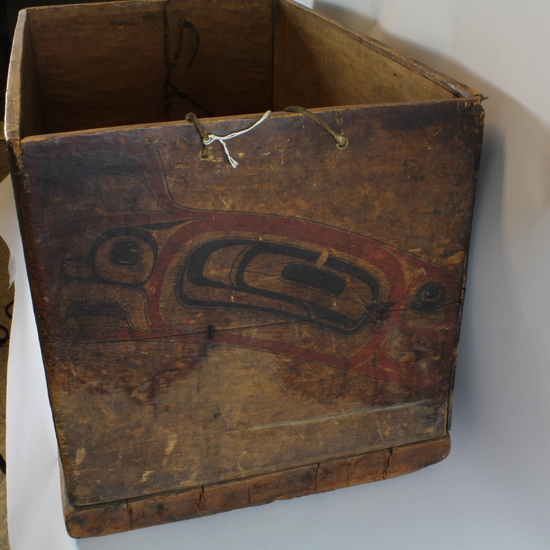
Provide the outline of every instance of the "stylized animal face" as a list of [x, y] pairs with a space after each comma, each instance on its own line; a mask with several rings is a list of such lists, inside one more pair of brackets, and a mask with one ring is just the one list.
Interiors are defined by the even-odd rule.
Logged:
[[[361, 256], [324, 246], [324, 242], [340, 242], [343, 232], [332, 228], [321, 228], [319, 242], [310, 236], [303, 240], [283, 234], [260, 235], [240, 230], [234, 219], [231, 231], [188, 218], [164, 223], [112, 228], [99, 232], [90, 232], [76, 238], [66, 250], [62, 263], [60, 289], [63, 324], [74, 328], [74, 339], [93, 340], [100, 336], [106, 340], [157, 338], [193, 342], [210, 337], [215, 330], [217, 344], [264, 350], [358, 371], [375, 367], [398, 370], [404, 367], [422, 370], [432, 360], [449, 352], [456, 309], [447, 299], [459, 290], [459, 281], [449, 272], [414, 256], [363, 237], [353, 237]], [[251, 222], [249, 216], [239, 224], [248, 230]]]
[[[462, 281], [449, 271], [415, 255], [361, 235], [308, 220], [266, 214], [194, 210], [178, 205], [171, 199], [159, 165], [142, 167], [132, 155], [111, 153], [98, 164], [96, 152], [82, 168], [80, 159], [73, 159], [80, 182], [74, 189], [84, 197], [78, 217], [54, 225], [57, 236], [50, 241], [62, 243], [50, 257], [59, 257], [60, 269], [49, 283], [48, 303], [52, 313], [49, 329], [55, 339], [77, 342], [105, 342], [147, 340], [212, 344], [258, 350], [358, 372], [385, 380], [417, 380], [416, 388], [425, 388], [434, 382], [422, 377], [437, 365], [451, 360]], [[70, 186], [67, 173], [53, 174], [60, 185]], [[154, 154], [145, 156], [154, 165]]]

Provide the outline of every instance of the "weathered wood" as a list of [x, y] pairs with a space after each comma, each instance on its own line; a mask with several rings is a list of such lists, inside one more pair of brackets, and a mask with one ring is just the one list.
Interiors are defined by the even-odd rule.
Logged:
[[449, 99], [461, 95], [465, 97], [475, 95], [473, 91], [437, 73], [376, 41], [344, 27], [324, 16], [320, 17], [303, 6], [292, 1], [276, 2], [274, 76], [274, 108], [279, 109], [296, 104], [309, 108], [344, 105], [355, 105]]
[[35, 53], [31, 31], [27, 18], [27, 11], [23, 10], [18, 20], [14, 36], [9, 71], [9, 91], [6, 96], [6, 110], [5, 135], [7, 139], [18, 140], [21, 136], [37, 134], [41, 134], [43, 130], [43, 111], [40, 93], [37, 81]]
[[[200, 36], [199, 52], [192, 65], [174, 76], [193, 97], [222, 116], [201, 119], [205, 133], [223, 136], [249, 128], [262, 116], [251, 112], [300, 101], [350, 143], [341, 149], [324, 129], [299, 113], [275, 112], [254, 129], [227, 142], [228, 152], [216, 141], [205, 160], [199, 130], [189, 121], [160, 122], [164, 119], [163, 3], [151, 1], [32, 9], [20, 19], [8, 90], [8, 143], [27, 262], [65, 480], [70, 531], [84, 537], [251, 505], [406, 473], [444, 457], [474, 193], [483, 118], [480, 95], [375, 42], [344, 29], [291, 2], [270, 3], [252, 0], [220, 6], [193, 1], [168, 3], [171, 30], [182, 17], [191, 18]], [[173, 97], [172, 117], [182, 118], [189, 106]], [[45, 121], [37, 123], [32, 105], [41, 106]], [[331, 78], [331, 70], [340, 71], [337, 87]], [[228, 163], [229, 154], [239, 162], [236, 170]]]
[[[468, 117], [452, 103], [440, 103], [429, 112], [426, 105], [386, 108], [369, 107], [338, 112], [351, 145], [341, 152], [317, 126], [315, 140], [302, 130], [306, 122], [297, 115], [278, 115], [257, 129], [254, 144], [242, 139], [243, 164], [235, 171], [224, 162], [201, 162], [196, 129], [191, 125], [24, 139], [27, 182], [36, 193], [19, 192], [25, 211], [45, 225], [29, 228], [35, 260], [31, 272], [39, 316], [46, 331], [41, 342], [49, 365], [48, 376], [71, 500], [79, 505], [221, 481], [278, 469], [283, 455], [286, 466], [415, 441], [419, 432], [434, 437], [445, 434], [445, 414], [463, 272], [471, 188], [453, 181], [472, 177], [474, 165], [463, 162], [475, 154], [478, 109], [474, 102]], [[136, 273], [108, 259], [119, 242], [132, 244], [143, 259]], [[433, 283], [444, 291], [432, 312], [413, 305], [420, 288]], [[219, 200], [227, 202], [225, 211], [208, 209], [200, 181], [217, 186]], [[279, 190], [279, 201], [268, 187], [265, 202], [249, 188], [264, 174], [273, 174], [270, 184]], [[339, 292], [325, 292], [322, 281], [309, 287], [298, 279], [313, 273], [343, 286]], [[373, 129], [370, 155], [359, 155], [365, 126]], [[218, 121], [216, 131], [224, 135], [249, 121]], [[197, 270], [220, 283], [197, 284], [189, 274]], [[305, 303], [326, 309], [312, 317], [299, 312]], [[242, 265], [246, 267], [246, 288], [232, 283]], [[147, 443], [127, 444], [138, 435]], [[423, 119], [425, 128], [405, 122]], [[97, 162], [104, 164], [98, 177]]]
[[72, 537], [79, 538], [103, 535], [204, 516], [235, 509], [266, 504], [276, 500], [288, 499], [381, 480], [413, 472], [442, 460], [449, 454], [450, 440], [448, 435], [441, 438], [329, 461], [230, 482], [191, 488], [186, 490], [84, 507], [75, 507], [65, 499], [65, 509], [68, 530]]
[[[165, 120], [165, 96], [166, 61], [164, 48], [163, 1], [144, 2], [117, 2], [40, 8], [28, 10], [37, 61], [37, 77], [44, 106], [44, 132], [58, 132]], [[180, 19], [189, 19], [200, 29], [200, 46], [192, 64], [188, 65], [195, 47], [195, 39], [191, 30], [184, 33], [181, 57], [174, 70], [172, 80], [191, 98], [200, 98], [200, 103], [217, 115], [243, 114], [271, 108], [272, 18], [271, 2], [266, 0], [237, 0], [233, 3], [186, 0], [186, 2], [169, 2], [170, 60], [176, 55]], [[183, 119], [186, 113], [197, 108], [195, 104], [173, 95], [170, 120]]]

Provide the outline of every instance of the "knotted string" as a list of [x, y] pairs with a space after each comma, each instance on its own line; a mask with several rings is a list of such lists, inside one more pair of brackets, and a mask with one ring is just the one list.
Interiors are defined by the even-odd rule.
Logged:
[[226, 141], [234, 138], [250, 131], [267, 119], [271, 112], [272, 111], [267, 111], [261, 118], [248, 128], [229, 134], [225, 136], [218, 136], [214, 134], [208, 134], [208, 139], [203, 138], [203, 142], [205, 146], [209, 146], [215, 141], [219, 141], [223, 147], [225, 151], [227, 157], [231, 165], [234, 169], [238, 166], [238, 162], [232, 157], [225, 142]]
[[[223, 136], [218, 136], [214, 134], [209, 134], [194, 113], [188, 113], [185, 118], [189, 122], [193, 123], [199, 132], [203, 142], [203, 147], [201, 153], [201, 158], [207, 160], [212, 160], [211, 144], [215, 141], [219, 141], [223, 147], [230, 163], [233, 168], [237, 167], [238, 163], [230, 154], [225, 141], [233, 138], [248, 132], [260, 124], [270, 115], [271, 111], [267, 111], [261, 118], [248, 128]], [[348, 146], [349, 142], [347, 138], [331, 129], [320, 117], [301, 107], [297, 106], [291, 106], [283, 110], [287, 111], [302, 114], [310, 119], [327, 131], [333, 137], [339, 149], [344, 149]]]

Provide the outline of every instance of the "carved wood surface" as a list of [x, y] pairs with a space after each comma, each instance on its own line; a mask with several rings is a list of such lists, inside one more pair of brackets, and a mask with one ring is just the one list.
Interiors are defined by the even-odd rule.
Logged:
[[[8, 93], [8, 144], [30, 280], [65, 479], [70, 529], [79, 536], [115, 531], [320, 491], [408, 472], [444, 458], [476, 175], [483, 120], [482, 97], [398, 54], [284, 1], [272, 15], [264, 2], [244, 1], [228, 28], [232, 37], [250, 9], [250, 28], [228, 46], [207, 43], [224, 22], [210, 21], [194, 0], [186, 4], [201, 30], [202, 68], [187, 89], [224, 115], [201, 119], [206, 132], [220, 137], [249, 128], [262, 116], [249, 112], [301, 101], [350, 143], [341, 149], [325, 130], [300, 114], [274, 112], [251, 131], [222, 143], [214, 142], [207, 160], [201, 154], [203, 143], [195, 125], [184, 121], [162, 122], [163, 94], [143, 80], [147, 93], [139, 95], [140, 80], [131, 63], [110, 80], [101, 70], [113, 73], [114, 60], [95, 73], [70, 81], [78, 67], [98, 65], [114, 44], [93, 47], [93, 29], [102, 16], [109, 15], [109, 32], [133, 37], [138, 57], [150, 38], [139, 37], [138, 22], [151, 31], [151, 48], [142, 60], [157, 83], [153, 59], [160, 51], [161, 2], [138, 2], [130, 18], [124, 3], [39, 9], [21, 17]], [[84, 26], [80, 48], [67, 54], [57, 42], [52, 13], [74, 34], [78, 14], [89, 9], [91, 17]], [[338, 51], [345, 62], [337, 88], [332, 85], [322, 59]], [[137, 97], [106, 99], [124, 80], [133, 83]], [[247, 39], [259, 54], [246, 79], [239, 80], [248, 63]], [[301, 38], [311, 45], [293, 57], [288, 46]], [[190, 512], [161, 512], [188, 501]], [[219, 82], [225, 83], [235, 96], [220, 94]], [[125, 499], [136, 499], [128, 520]], [[223, 65], [223, 56], [234, 55], [234, 65]], [[229, 164], [229, 154], [239, 162], [235, 169]], [[354, 86], [354, 63], [361, 67]], [[311, 103], [301, 93], [309, 86]], [[179, 18], [183, 3], [172, 7]], [[171, 113], [182, 118], [181, 105]], [[242, 98], [242, 85], [252, 94]]]
[[[241, 163], [234, 171], [218, 143], [214, 161], [201, 161], [199, 136], [192, 123], [24, 140], [26, 179], [19, 188], [20, 201], [30, 220], [27, 231], [30, 266], [53, 407], [71, 502], [81, 505], [222, 481], [444, 435], [446, 412], [454, 356], [471, 201], [475, 151], [478, 141], [478, 104], [443, 102], [429, 106], [424, 104], [339, 110], [320, 114], [349, 138], [349, 148], [340, 151], [325, 131], [299, 115], [277, 115], [230, 145]], [[223, 135], [250, 125], [247, 119], [210, 121], [208, 130]]]

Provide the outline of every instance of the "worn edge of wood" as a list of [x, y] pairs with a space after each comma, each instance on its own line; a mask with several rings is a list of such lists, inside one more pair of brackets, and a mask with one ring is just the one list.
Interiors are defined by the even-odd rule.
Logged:
[[448, 433], [443, 437], [343, 458], [326, 461], [234, 481], [205, 485], [179, 491], [161, 493], [144, 497], [121, 500], [104, 504], [75, 507], [69, 503], [63, 486], [64, 513], [68, 532], [74, 538], [99, 536], [215, 514], [227, 511], [270, 503], [276, 500], [283, 500], [391, 478], [413, 472], [441, 461], [447, 457], [450, 451], [450, 437]]
[[[143, 123], [127, 125], [92, 128], [88, 129], [53, 133], [46, 133], [26, 136], [20, 140], [22, 148], [26, 143], [52, 141], [62, 137], [80, 136], [113, 133], [124, 131], [132, 131], [144, 129], [165, 128], [180, 126], [189, 126], [193, 124], [185, 120], [175, 120], [166, 122]], [[387, 108], [433, 104], [447, 103], [452, 104], [459, 102], [463, 105], [472, 104], [480, 104], [484, 97], [479, 95], [472, 97], [460, 97], [449, 99], [428, 100], [422, 101], [381, 103], [319, 107], [308, 109], [313, 113], [321, 115], [325, 113], [338, 113], [350, 110], [357, 110]], [[265, 113], [249, 113], [240, 115], [229, 115], [199, 118], [209, 124], [222, 123], [236, 121], [242, 121], [244, 126], [256, 122]], [[269, 119], [284, 117], [300, 117], [300, 114], [282, 111], [274, 111], [269, 114]]]
[[25, 28], [27, 24], [27, 10], [25, 9], [20, 11], [18, 17], [14, 33], [13, 44], [10, 56], [7, 81], [5, 110], [4, 117], [4, 131], [6, 140], [19, 140], [21, 135], [21, 103], [22, 99], [21, 90], [21, 84], [23, 65], [23, 56], [24, 36]]
[[462, 98], [471, 99], [477, 96], [484, 99], [483, 94], [476, 90], [430, 67], [408, 55], [381, 42], [365, 34], [354, 30], [325, 14], [302, 5], [292, 0], [278, 0], [294, 7], [299, 10], [309, 12], [315, 16], [332, 24], [351, 37], [362, 42], [378, 53], [416, 72], [435, 83]]
[[[315, 112], [330, 111], [353, 108], [364, 108], [387, 105], [391, 106], [395, 105], [447, 101], [482, 101], [486, 98], [480, 92], [463, 84], [384, 44], [368, 36], [348, 28], [330, 17], [290, 0], [282, 0], [287, 4], [330, 23], [352, 38], [363, 43], [375, 51], [412, 70], [457, 95], [457, 98], [398, 103], [393, 102], [358, 105], [331, 106], [311, 109]], [[29, 23], [28, 12], [37, 11], [57, 10], [67, 8], [84, 9], [89, 8], [89, 4], [75, 4], [67, 6], [43, 6], [28, 8], [20, 12], [14, 36], [13, 46], [9, 67], [5, 117], [5, 134], [8, 141], [22, 141], [22, 93], [21, 89], [24, 58], [24, 32]], [[23, 137], [29, 139], [53, 138], [63, 135], [83, 135], [93, 133], [119, 131], [123, 129], [132, 129], [186, 124], [184, 121], [158, 122], [123, 126], [110, 126], [65, 132], [32, 134]], [[137, 2], [124, 0], [117, 2], [99, 2], [91, 5], [100, 8], [139, 4], [145, 6], [150, 5], [154, 9], [160, 0], [149, 0]], [[252, 114], [206, 117], [214, 121], [221, 120], [250, 119]], [[271, 116], [279, 114], [274, 112]]]
[[473, 160], [472, 175], [472, 191], [470, 196], [468, 228], [465, 241], [466, 245], [463, 263], [463, 268], [462, 285], [460, 299], [458, 304], [457, 321], [457, 329], [455, 338], [449, 385], [446, 429], [451, 430], [454, 399], [454, 389], [458, 356], [458, 348], [461, 332], [464, 303], [466, 293], [468, 265], [473, 219], [473, 214], [478, 182], [482, 148], [484, 127], [485, 111], [480, 103], [477, 108], [478, 126], [478, 138], [475, 156]]

